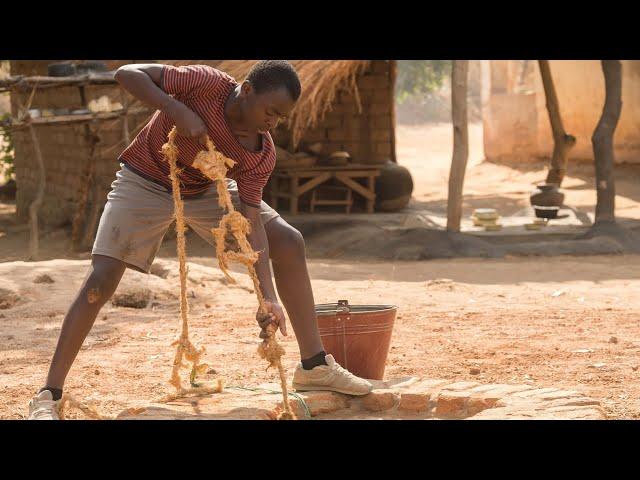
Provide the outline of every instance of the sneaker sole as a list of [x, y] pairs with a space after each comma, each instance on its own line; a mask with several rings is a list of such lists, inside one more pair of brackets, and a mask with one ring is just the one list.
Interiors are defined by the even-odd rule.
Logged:
[[318, 386], [316, 387], [300, 385], [293, 382], [292, 387], [297, 391], [330, 391], [343, 394], [354, 396], [363, 396], [371, 393], [371, 390], [364, 392], [359, 392], [349, 391], [332, 387], [326, 386]]

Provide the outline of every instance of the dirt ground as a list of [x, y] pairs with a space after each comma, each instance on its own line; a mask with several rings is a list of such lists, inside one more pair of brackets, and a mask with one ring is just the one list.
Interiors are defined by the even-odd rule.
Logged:
[[[544, 182], [547, 172], [545, 162], [536, 160], [518, 165], [504, 165], [484, 161], [482, 141], [483, 132], [481, 123], [469, 124], [469, 157], [464, 186], [463, 215], [470, 216], [475, 208], [496, 208], [502, 216], [511, 215], [529, 205], [529, 196], [537, 183]], [[453, 139], [452, 129], [449, 123], [410, 126], [405, 125], [397, 127], [397, 154], [399, 163], [409, 168], [414, 179], [413, 206], [421, 206], [437, 212], [446, 212], [447, 189]], [[595, 212], [596, 195], [593, 164], [586, 162], [570, 164], [561, 188], [565, 193], [565, 204], [591, 214]], [[640, 219], [640, 164], [615, 165], [616, 214], [619, 219]]]
[[[469, 260], [393, 263], [356, 263], [312, 260], [310, 266], [317, 304], [347, 299], [353, 304], [391, 303], [399, 306], [386, 373], [388, 378], [410, 375], [487, 383], [530, 383], [537, 386], [575, 389], [602, 401], [607, 414], [614, 418], [640, 418], [640, 330], [638, 323], [640, 304], [639, 256], [604, 257], [539, 259]], [[155, 296], [144, 310], [107, 305], [103, 309], [70, 374], [66, 389], [74, 395], [93, 401], [103, 411], [112, 413], [167, 393], [173, 350], [170, 344], [179, 331], [177, 263], [161, 259], [171, 273], [167, 279], [128, 270], [119, 292], [149, 287]], [[42, 384], [63, 316], [86, 271], [88, 261], [54, 260], [31, 264], [12, 262], [0, 264], [1, 292], [14, 292], [19, 299], [14, 307], [0, 311], [0, 418], [23, 418], [29, 396]], [[258, 329], [253, 318], [256, 303], [247, 276], [239, 275], [240, 286], [227, 287], [211, 258], [192, 258], [190, 289], [192, 335], [198, 343], [207, 346], [206, 362], [231, 385], [251, 387], [277, 380], [256, 355]], [[294, 336], [281, 339], [287, 352], [285, 364], [290, 370], [298, 359]], [[56, 283], [33, 283], [34, 277], [47, 272]], [[471, 368], [479, 368], [480, 374], [472, 375]]]
[[[347, 299], [353, 304], [389, 303], [399, 306], [385, 377], [416, 376], [492, 383], [530, 383], [537, 386], [574, 389], [600, 400], [610, 418], [640, 419], [640, 277], [640, 255], [435, 260], [423, 262], [360, 261], [313, 258], [308, 261], [317, 304]], [[67, 255], [68, 235], [63, 231], [47, 232], [42, 243], [44, 262], [23, 263], [27, 233], [10, 227], [13, 206], [3, 203], [0, 213], [0, 419], [24, 419], [27, 401], [44, 380], [63, 317], [89, 266], [87, 254]], [[148, 401], [170, 390], [167, 384], [174, 350], [170, 345], [179, 330], [177, 267], [174, 242], [165, 242], [156, 262], [169, 272], [167, 278], [127, 271], [118, 293], [147, 288], [154, 293], [146, 308], [138, 309], [105, 305], [69, 376], [66, 390], [109, 414]], [[256, 354], [258, 330], [254, 320], [255, 302], [247, 275], [237, 273], [239, 286], [226, 285], [208, 246], [197, 237], [189, 236], [191, 324], [194, 339], [207, 347], [206, 360], [213, 370], [206, 378], [224, 377], [229, 385], [252, 387], [277, 380]], [[533, 183], [544, 178], [543, 164], [518, 169], [481, 162], [481, 129], [472, 126], [470, 167], [465, 188], [465, 215], [474, 207], [495, 205], [515, 211], [525, 206]], [[398, 128], [399, 160], [411, 169], [416, 183], [415, 202], [427, 202], [431, 208], [443, 208], [451, 127], [441, 125]], [[640, 186], [638, 168], [629, 168], [618, 184], [618, 211], [621, 216], [640, 219]], [[567, 196], [572, 205], [589, 211], [596, 198], [586, 165], [582, 174], [570, 169]], [[291, 370], [298, 359], [295, 339], [292, 333], [282, 341], [286, 350], [285, 365]], [[33, 283], [34, 279], [45, 272], [54, 283]]]

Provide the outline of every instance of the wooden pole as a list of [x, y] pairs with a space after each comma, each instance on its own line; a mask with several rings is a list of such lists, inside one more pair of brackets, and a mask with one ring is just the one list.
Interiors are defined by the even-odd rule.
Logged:
[[83, 249], [90, 249], [95, 238], [96, 230], [100, 211], [104, 204], [106, 193], [104, 188], [96, 181], [93, 188], [92, 196], [93, 201], [81, 245]]
[[38, 217], [38, 211], [42, 202], [46, 183], [45, 168], [40, 148], [39, 141], [36, 134], [35, 129], [29, 122], [28, 127], [38, 166], [38, 174], [39, 172], [37, 192], [35, 198], [29, 207], [30, 225], [30, 232], [29, 253], [28, 260], [33, 261], [37, 260], [39, 252], [39, 240]]
[[452, 114], [454, 139], [452, 161], [450, 172], [449, 181], [447, 211], [447, 232], [459, 232], [462, 214], [462, 196], [464, 179], [468, 157], [468, 133], [467, 100], [468, 60], [454, 60], [452, 66]]
[[568, 154], [570, 150], [576, 144], [576, 138], [565, 131], [560, 113], [559, 104], [548, 60], [539, 60], [539, 66], [545, 94], [546, 104], [554, 140], [554, 147], [546, 182], [555, 184], [560, 186], [565, 175], [568, 161]]
[[78, 198], [78, 203], [72, 225], [71, 246], [72, 250], [76, 250], [82, 247], [83, 240], [82, 235], [83, 225], [86, 229], [85, 218], [90, 192], [94, 182], [96, 167], [96, 156], [97, 146], [100, 140], [96, 132], [87, 125], [85, 128], [87, 142], [89, 142], [89, 153], [85, 167], [83, 182], [80, 187]]
[[395, 96], [395, 92], [397, 73], [397, 60], [389, 60], [389, 69], [390, 91], [390, 100], [391, 122], [391, 158], [392, 162], [397, 163], [396, 148], [396, 119]]
[[614, 153], [613, 138], [620, 117], [622, 105], [622, 85], [621, 62], [617, 60], [602, 60], [601, 64], [605, 81], [605, 100], [602, 114], [592, 137], [592, 141], [595, 161], [597, 196], [597, 200], [595, 216], [595, 224], [615, 222], [615, 187], [613, 174], [614, 162]]
[[129, 102], [127, 93], [122, 89], [121, 94], [122, 103], [124, 111], [124, 115], [122, 116], [123, 122], [123, 140], [125, 144], [124, 147], [128, 147], [130, 143], [130, 135], [128, 118], [129, 112]]

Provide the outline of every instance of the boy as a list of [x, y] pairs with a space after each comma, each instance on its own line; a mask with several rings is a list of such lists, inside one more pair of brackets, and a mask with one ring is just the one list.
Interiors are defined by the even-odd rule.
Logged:
[[168, 165], [160, 151], [173, 125], [177, 127], [178, 161], [184, 169], [180, 177], [186, 224], [209, 243], [215, 244], [210, 229], [217, 226], [224, 213], [218, 204], [216, 188], [212, 181], [190, 165], [198, 152], [204, 149], [204, 140], [207, 134], [219, 150], [238, 163], [228, 172], [227, 182], [234, 206], [251, 222], [252, 232], [247, 238], [254, 250], [262, 252], [256, 264], [256, 270], [268, 309], [267, 316], [255, 315], [262, 330], [271, 322], [275, 323], [283, 335], [287, 335], [284, 311], [278, 303], [271, 276], [269, 258], [272, 263], [278, 292], [294, 328], [302, 360], [294, 372], [293, 387], [299, 390], [329, 390], [354, 395], [365, 395], [371, 391], [372, 384], [349, 373], [324, 351], [318, 329], [313, 295], [306, 265], [303, 236], [262, 200], [262, 190], [275, 166], [275, 148], [269, 131], [291, 112], [300, 95], [301, 86], [295, 69], [286, 61], [272, 60], [257, 62], [241, 85], [228, 75], [212, 67], [201, 65], [178, 67], [156, 64], [125, 65], [117, 70], [115, 77], [122, 87], [134, 96], [157, 110], [149, 122], [120, 156], [121, 169], [117, 172], [102, 215], [92, 252], [92, 261], [87, 277], [65, 317], [45, 385], [29, 403], [29, 419], [58, 419], [58, 407], [65, 379], [101, 308], [115, 291], [127, 266], [147, 274], [172, 220], [174, 211]]

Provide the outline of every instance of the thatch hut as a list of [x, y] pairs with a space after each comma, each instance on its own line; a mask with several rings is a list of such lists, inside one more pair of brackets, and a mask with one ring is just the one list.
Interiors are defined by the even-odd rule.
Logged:
[[[322, 146], [321, 156], [342, 150], [350, 153], [353, 162], [367, 164], [381, 164], [389, 160], [395, 161], [394, 109], [393, 90], [395, 79], [395, 61], [375, 60], [298, 60], [292, 62], [298, 71], [303, 89], [302, 95], [288, 123], [280, 126], [274, 134], [274, 140], [280, 146], [292, 152], [305, 149], [313, 144]], [[86, 124], [75, 123], [37, 127], [46, 171], [46, 191], [40, 214], [44, 224], [61, 225], [71, 222], [76, 212], [82, 185], [86, 179], [83, 172], [90, 156], [90, 146]], [[104, 196], [119, 166], [116, 160], [123, 148], [121, 119], [100, 124], [93, 160], [96, 164], [94, 191], [100, 192], [92, 202], [97, 206], [104, 204]], [[16, 180], [18, 185], [17, 215], [24, 220], [28, 217], [28, 207], [35, 195], [38, 177], [35, 158], [28, 134], [17, 130], [14, 135]], [[83, 100], [77, 87], [61, 87], [37, 92], [33, 102], [33, 108], [46, 109], [76, 106]], [[196, 64], [209, 64], [230, 74], [241, 81], [255, 61], [212, 60], [164, 61], [175, 65]], [[46, 75], [48, 61], [11, 61], [11, 75]], [[83, 93], [85, 102], [106, 94], [116, 100], [121, 99], [123, 93], [117, 85], [86, 86]], [[128, 120], [132, 138], [144, 124], [149, 115], [138, 115]], [[107, 61], [108, 68], [114, 69], [123, 64], [149, 61]], [[21, 93], [12, 95], [25, 100], [29, 93]], [[18, 111], [15, 97], [12, 101], [13, 112]]]

